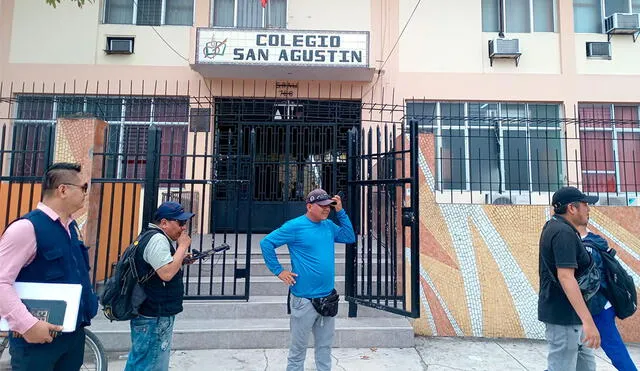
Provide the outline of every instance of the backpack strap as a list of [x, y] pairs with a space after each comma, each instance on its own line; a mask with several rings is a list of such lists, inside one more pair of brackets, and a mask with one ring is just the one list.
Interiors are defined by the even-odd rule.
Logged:
[[[153, 228], [149, 228], [142, 232], [136, 239], [134, 243], [132, 254], [134, 261], [134, 265], [137, 266], [139, 262], [138, 258], [138, 248], [142, 247], [142, 254], [144, 251], [144, 249], [152, 237], [158, 233], [162, 233], [162, 231]], [[156, 274], [155, 270], [151, 268], [148, 273], [140, 277], [136, 275], [139, 284], [144, 284]], [[148, 265], [145, 261], [144, 263]]]

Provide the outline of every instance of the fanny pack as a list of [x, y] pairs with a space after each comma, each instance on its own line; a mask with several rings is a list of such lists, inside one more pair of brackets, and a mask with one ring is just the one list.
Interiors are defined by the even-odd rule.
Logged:
[[336, 290], [334, 288], [328, 296], [320, 298], [315, 298], [311, 299], [312, 304], [316, 311], [323, 316], [334, 317], [338, 314], [339, 300], [339, 296]]
[[[331, 293], [327, 297], [309, 299], [317, 313], [323, 316], [334, 317], [338, 314], [339, 300], [339, 296], [336, 290], [334, 288]], [[290, 301], [291, 294], [290, 289], [287, 296], [287, 314], [291, 314]]]

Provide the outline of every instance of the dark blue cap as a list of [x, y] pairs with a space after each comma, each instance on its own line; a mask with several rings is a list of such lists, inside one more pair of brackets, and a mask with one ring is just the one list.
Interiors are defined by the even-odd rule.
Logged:
[[181, 204], [172, 201], [168, 201], [162, 203], [157, 209], [154, 215], [154, 220], [158, 220], [162, 219], [186, 221], [193, 217], [195, 214], [185, 211]]
[[599, 200], [599, 196], [590, 196], [583, 193], [578, 189], [574, 187], [568, 186], [561, 188], [555, 192], [552, 198], [552, 206], [557, 207], [571, 203], [576, 202], [585, 202], [589, 204], [596, 204]]

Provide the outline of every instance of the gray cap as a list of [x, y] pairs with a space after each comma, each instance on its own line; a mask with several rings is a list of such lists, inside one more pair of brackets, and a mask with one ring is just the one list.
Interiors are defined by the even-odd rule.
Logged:
[[318, 189], [313, 190], [307, 195], [306, 202], [311, 204], [328, 205], [335, 205], [336, 203], [328, 193], [322, 189], [318, 188]]

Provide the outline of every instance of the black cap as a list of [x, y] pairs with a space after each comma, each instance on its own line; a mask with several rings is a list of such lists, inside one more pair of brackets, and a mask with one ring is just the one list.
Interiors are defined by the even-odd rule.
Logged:
[[568, 204], [574, 202], [585, 202], [589, 204], [594, 204], [598, 202], [599, 198], [598, 196], [590, 196], [583, 193], [577, 188], [568, 186], [569, 187], [563, 187], [558, 190], [554, 194], [552, 198], [552, 206], [557, 207]]

